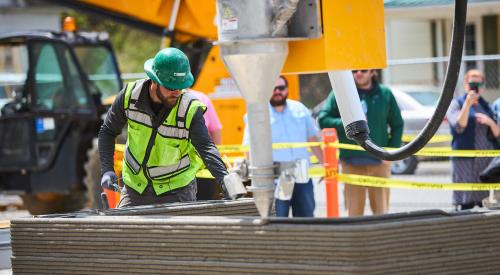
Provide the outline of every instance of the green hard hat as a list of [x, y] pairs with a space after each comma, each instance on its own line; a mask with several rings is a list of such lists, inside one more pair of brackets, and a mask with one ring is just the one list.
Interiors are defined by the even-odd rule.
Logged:
[[166, 48], [159, 51], [155, 56], [155, 57], [148, 60], [144, 63], [144, 69], [147, 76], [155, 82], [164, 87], [171, 90], [178, 90], [187, 88], [193, 85], [194, 78], [190, 70], [190, 65], [187, 57], [181, 50], [174, 48]]

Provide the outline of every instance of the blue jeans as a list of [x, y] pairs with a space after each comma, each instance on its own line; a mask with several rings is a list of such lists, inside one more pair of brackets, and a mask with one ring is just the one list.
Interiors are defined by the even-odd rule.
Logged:
[[282, 200], [276, 199], [275, 201], [276, 217], [289, 217], [289, 209], [291, 205], [293, 217], [314, 217], [314, 212], [315, 206], [314, 193], [312, 181], [310, 178], [306, 184], [300, 183], [295, 183], [293, 192], [291, 200]]

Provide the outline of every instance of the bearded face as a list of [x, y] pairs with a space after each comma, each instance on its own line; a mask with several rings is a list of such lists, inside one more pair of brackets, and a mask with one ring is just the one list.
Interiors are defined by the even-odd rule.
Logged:
[[270, 103], [273, 107], [285, 105], [288, 95], [288, 88], [285, 82], [282, 78], [279, 78], [274, 88], [273, 93], [270, 99]]
[[171, 107], [175, 106], [176, 103], [179, 96], [180, 96], [181, 92], [180, 90], [170, 90], [162, 86], [158, 85], [156, 85], [155, 93], [157, 98], [166, 106]]

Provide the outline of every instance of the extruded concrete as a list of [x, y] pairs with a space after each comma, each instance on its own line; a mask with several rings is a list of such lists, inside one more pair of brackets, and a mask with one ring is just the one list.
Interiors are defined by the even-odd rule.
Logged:
[[13, 271], [17, 274], [195, 274], [306, 274], [465, 274], [469, 273], [498, 274], [500, 251], [496, 240], [500, 239], [500, 211], [479, 212], [458, 215], [439, 211], [414, 212], [373, 217], [332, 219], [294, 219], [272, 218], [264, 221], [256, 217], [184, 216], [113, 216], [91, 215], [76, 217], [50, 217], [17, 219], [12, 221]]

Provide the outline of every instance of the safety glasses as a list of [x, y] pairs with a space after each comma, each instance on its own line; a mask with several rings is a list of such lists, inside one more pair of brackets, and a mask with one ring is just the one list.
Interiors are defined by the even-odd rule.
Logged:
[[[163, 88], [167, 90], [167, 92], [171, 93], [174, 92], [181, 90], [179, 89], [172, 89], [165, 86], [162, 86]], [[159, 88], [159, 85], [158, 86]]]
[[272, 91], [280, 91], [280, 92], [285, 90], [287, 87], [285, 85], [282, 85], [274, 87], [274, 90]]
[[355, 74], [359, 72], [363, 73], [363, 74], [368, 72], [370, 70], [352, 70], [352, 73]]

